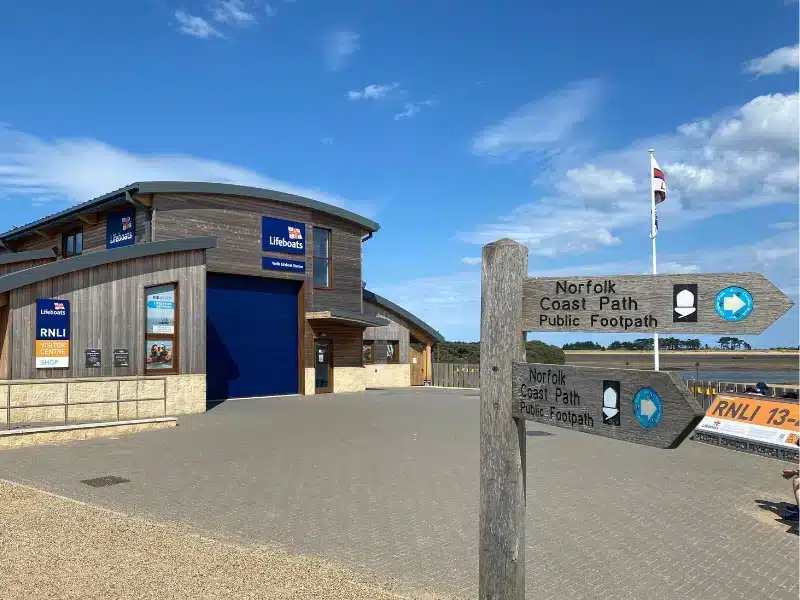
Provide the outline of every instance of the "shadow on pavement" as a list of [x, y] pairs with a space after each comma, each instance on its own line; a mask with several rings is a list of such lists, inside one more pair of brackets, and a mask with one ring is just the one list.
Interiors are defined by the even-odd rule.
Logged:
[[528, 437], [536, 437], [553, 436], [554, 434], [549, 432], [541, 431], [536, 431], [532, 430], [526, 432]]
[[792, 504], [785, 502], [775, 502], [767, 500], [755, 500], [756, 504], [763, 510], [770, 511], [779, 517], [776, 521], [789, 527], [786, 533], [792, 533], [798, 536], [798, 516], [797, 505]]

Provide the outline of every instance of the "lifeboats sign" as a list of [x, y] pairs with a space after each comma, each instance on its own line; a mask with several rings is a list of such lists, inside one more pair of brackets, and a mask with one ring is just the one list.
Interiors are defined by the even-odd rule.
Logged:
[[37, 369], [52, 368], [68, 368], [70, 352], [70, 304], [68, 300], [54, 299], [36, 299], [36, 305], [35, 360]]
[[797, 401], [783, 401], [754, 396], [721, 394], [717, 396], [696, 430], [701, 432], [739, 438], [787, 448], [798, 448], [800, 419]]
[[106, 225], [106, 248], [108, 249], [126, 246], [135, 244], [135, 211], [113, 212], [107, 216]]
[[301, 255], [305, 255], [305, 224], [303, 223], [262, 216], [262, 251], [267, 252], [275, 252]]

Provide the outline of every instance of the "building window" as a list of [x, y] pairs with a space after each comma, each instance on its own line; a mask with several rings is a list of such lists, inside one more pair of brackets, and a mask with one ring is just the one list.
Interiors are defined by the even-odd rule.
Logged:
[[362, 364], [375, 364], [375, 345], [373, 341], [364, 341], [362, 347]]
[[386, 350], [387, 353], [386, 358], [387, 363], [399, 363], [399, 341], [387, 341], [387, 345]]
[[63, 234], [62, 241], [62, 256], [66, 258], [82, 254], [83, 245], [82, 240], [83, 234], [82, 227]]
[[145, 288], [146, 317], [145, 346], [145, 374], [154, 374], [177, 373], [178, 369], [178, 332], [179, 328], [178, 311], [178, 291], [176, 283], [162, 285]]
[[327, 288], [333, 287], [332, 282], [332, 268], [330, 250], [331, 231], [327, 229], [313, 227], [313, 281], [314, 287]]

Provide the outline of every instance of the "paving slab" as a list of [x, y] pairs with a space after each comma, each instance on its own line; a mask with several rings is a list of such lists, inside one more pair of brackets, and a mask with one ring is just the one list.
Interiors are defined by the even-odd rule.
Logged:
[[[272, 545], [287, 551], [333, 561], [369, 575], [457, 598], [477, 596], [478, 391], [424, 389], [226, 401], [206, 414], [181, 418], [177, 428], [122, 437], [0, 452], [0, 477], [129, 514], [185, 524], [205, 535], [245, 545]], [[796, 525], [779, 517], [792, 498], [789, 484], [779, 476], [785, 463], [689, 442], [670, 452], [531, 423], [528, 426], [527, 592], [535, 600], [696, 598], [797, 600], [798, 594], [798, 541]], [[80, 481], [114, 474], [128, 482], [94, 488]]]

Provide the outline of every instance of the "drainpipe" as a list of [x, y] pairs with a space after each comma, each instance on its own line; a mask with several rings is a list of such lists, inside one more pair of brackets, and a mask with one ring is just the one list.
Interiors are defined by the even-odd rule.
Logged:
[[147, 215], [144, 234], [142, 239], [142, 243], [147, 243], [152, 241], [152, 222], [154, 210], [153, 209], [135, 199], [127, 190], [124, 193], [126, 201], [133, 205], [137, 210], [141, 208], [145, 210]]

